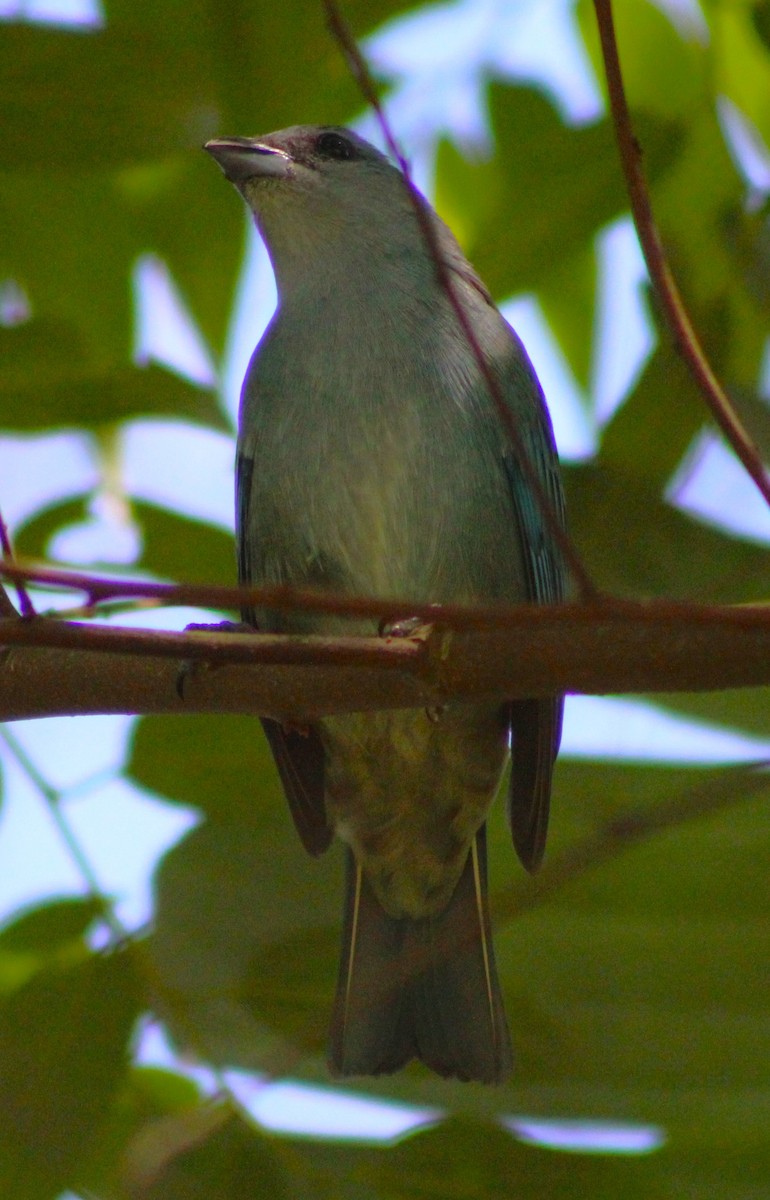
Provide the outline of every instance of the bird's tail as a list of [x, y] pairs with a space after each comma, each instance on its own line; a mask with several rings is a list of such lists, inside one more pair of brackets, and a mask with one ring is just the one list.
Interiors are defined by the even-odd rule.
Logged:
[[442, 1076], [499, 1083], [509, 1075], [512, 1064], [511, 1044], [495, 966], [487, 901], [485, 829], [481, 828], [474, 839], [462, 874], [447, 908], [435, 917], [417, 920], [391, 917], [382, 908], [351, 852], [347, 851], [346, 896], [341, 964], [332, 1022], [329, 1066], [336, 1075], [377, 1074], [395, 1071], [415, 1057]]

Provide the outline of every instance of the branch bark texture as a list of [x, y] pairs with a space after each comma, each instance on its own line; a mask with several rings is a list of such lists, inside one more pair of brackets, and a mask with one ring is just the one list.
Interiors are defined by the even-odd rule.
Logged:
[[770, 607], [712, 607], [667, 603], [606, 602], [596, 605], [512, 608], [494, 628], [452, 629], [437, 625], [418, 638], [302, 637], [282, 635], [152, 632], [43, 619], [0, 620], [0, 711], [0, 720], [93, 713], [219, 712], [260, 714], [300, 723], [333, 713], [427, 706], [480, 698], [505, 700], [567, 692], [595, 694], [714, 690], [770, 684]]

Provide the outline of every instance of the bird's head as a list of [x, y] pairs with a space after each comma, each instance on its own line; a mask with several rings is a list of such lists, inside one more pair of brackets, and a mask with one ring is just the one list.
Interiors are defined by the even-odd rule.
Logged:
[[349, 270], [366, 257], [412, 258], [422, 244], [410, 197], [401, 172], [379, 151], [352, 131], [336, 126], [307, 126], [302, 125], [254, 138], [222, 138], [207, 142], [205, 147], [247, 202], [267, 246], [280, 285], [296, 286], [300, 279], [315, 271], [336, 274], [337, 269]]

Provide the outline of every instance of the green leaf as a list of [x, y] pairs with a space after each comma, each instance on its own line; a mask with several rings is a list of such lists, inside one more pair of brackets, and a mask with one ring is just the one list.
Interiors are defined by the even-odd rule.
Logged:
[[138, 566], [160, 577], [176, 581], [206, 584], [236, 584], [235, 552], [233, 535], [213, 524], [197, 520], [145, 501], [133, 501], [132, 512], [142, 530], [143, 544]]
[[[709, 79], [706, 57], [699, 39], [683, 35], [668, 16], [658, 5], [647, 0], [634, 0], [613, 4], [613, 21], [617, 40], [624, 87], [630, 107], [636, 112], [644, 112], [670, 120], [687, 115], [704, 100]], [[605, 72], [599, 39], [596, 10], [590, 0], [579, 0], [577, 10], [581, 31], [598, 80], [604, 85]]]
[[198, 808], [220, 822], [262, 820], [268, 813], [283, 812], [283, 796], [270, 752], [258, 719], [246, 716], [189, 715], [181, 719], [175, 716], [149, 716], [135, 725], [127, 768], [128, 775], [140, 786], [173, 801]]
[[571, 256], [560, 268], [558, 264], [538, 288], [538, 298], [550, 328], [581, 387], [587, 391], [591, 385], [593, 372], [597, 291], [597, 263], [594, 245], [588, 244]]
[[704, 104], [689, 121], [677, 157], [666, 173], [657, 179], [651, 178], [651, 201], [671, 269], [683, 295], [685, 305], [697, 313], [699, 308], [706, 312], [724, 296], [734, 282], [735, 265], [725, 220], [744, 205], [745, 187], [725, 144], [714, 106]]
[[143, 1200], [255, 1200], [268, 1196], [280, 1200], [290, 1195], [276, 1143], [260, 1135], [256, 1129], [222, 1108], [218, 1109], [200, 1109], [159, 1123], [157, 1130], [148, 1129], [129, 1151], [128, 1182], [139, 1188]]
[[[131, 272], [138, 255], [147, 248], [134, 236], [132, 214], [122, 202], [111, 178], [103, 173], [57, 176], [55, 190], [42, 185], [44, 177], [11, 170], [0, 174], [0, 225], [14, 234], [0, 241], [0, 278], [12, 279], [25, 291], [35, 317], [74, 329], [77, 355], [85, 357], [90, 374], [102, 375], [130, 360], [133, 344]], [[43, 380], [53, 372], [51, 367], [43, 369]], [[58, 354], [55, 343], [45, 357]], [[33, 366], [30, 381], [37, 375]], [[23, 135], [30, 141], [26, 127]], [[4, 411], [2, 421], [9, 420]]]
[[51, 1200], [65, 1187], [100, 1127], [125, 1074], [129, 1036], [139, 1011], [139, 988], [130, 951], [106, 955], [94, 955], [74, 966], [41, 971], [14, 993], [0, 1000], [0, 1110], [4, 1114], [0, 1134], [0, 1193], [31, 1200]]
[[14, 531], [14, 548], [17, 554], [23, 557], [34, 559], [44, 559], [49, 557], [49, 544], [55, 535], [67, 527], [85, 522], [89, 516], [89, 505], [92, 498], [90, 493], [58, 501], [37, 511], [33, 516]]
[[516, 1200], [573, 1200], [577, 1195], [599, 1200], [614, 1200], [621, 1195], [632, 1200], [658, 1200], [661, 1194], [650, 1178], [650, 1164], [636, 1160], [584, 1154], [565, 1155], [522, 1144], [494, 1123], [455, 1117], [433, 1128], [417, 1133], [388, 1152], [372, 1155], [367, 1174], [374, 1184], [377, 1196], [391, 1200], [407, 1195], [427, 1200], [442, 1200], [449, 1195], [459, 1197], [501, 1197], [510, 1195], [514, 1179]]
[[[131, 516], [139, 526], [142, 536], [142, 548], [136, 566], [161, 578], [182, 582], [227, 584], [235, 582], [235, 554], [232, 534], [210, 523], [196, 520], [171, 510], [143, 501], [133, 500], [130, 507]], [[15, 550], [20, 556], [37, 559], [51, 558], [50, 543], [56, 534], [90, 519], [89, 507], [92, 497], [85, 495], [62, 500], [38, 511], [14, 533]]]
[[766, 1180], [770, 1177], [770, 1153], [765, 1145], [748, 1150], [730, 1145], [705, 1147], [694, 1153], [683, 1153], [678, 1147], [668, 1145], [659, 1159], [660, 1172], [667, 1185], [666, 1195], [685, 1197], [689, 1200], [754, 1200], [762, 1195]]
[[595, 583], [612, 594], [641, 596], [654, 595], [713, 603], [743, 603], [766, 600], [770, 592], [770, 560], [765, 549], [725, 534], [686, 515], [660, 500], [658, 491], [638, 477], [638, 472], [586, 465], [564, 469], [569, 529]]
[[90, 1152], [80, 1165], [71, 1186], [80, 1194], [97, 1196], [106, 1200], [125, 1197], [126, 1163], [130, 1148], [146, 1129], [156, 1129], [160, 1119], [209, 1107], [198, 1087], [189, 1079], [174, 1072], [154, 1067], [136, 1067], [129, 1070], [124, 1086], [116, 1095], [97, 1138], [91, 1145]]
[[[41, 192], [48, 172], [55, 171], [58, 189], [64, 171], [83, 171], [154, 159], [198, 144], [215, 133], [216, 93], [203, 30], [196, 43], [177, 39], [175, 26], [143, 23], [129, 32], [109, 20], [104, 28], [65, 30], [38, 24], [4, 22], [0, 50], [0, 72], [5, 82], [0, 103], [0, 118], [4, 131], [0, 165], [5, 172], [23, 169], [36, 175]], [[51, 98], [67, 96], [67, 103], [55, 102]]]
[[58, 950], [74, 942], [81, 942], [87, 931], [103, 914], [103, 906], [100, 901], [87, 897], [67, 897], [25, 909], [14, 915], [0, 929], [0, 954], [7, 952], [45, 955]]
[[[769, 944], [763, 912], [763, 881], [770, 866], [770, 845], [763, 832], [769, 780], [759, 772], [565, 763], [558, 768], [554, 807], [558, 831], [565, 821], [574, 831], [549, 851], [542, 878], [509, 890], [505, 908], [510, 920], [495, 938], [520, 1060], [515, 1081], [519, 1111], [616, 1118], [621, 1110], [629, 1119], [661, 1125], [680, 1146], [711, 1142], [760, 1147], [770, 1099], [762, 1066], [770, 1037], [770, 1015], [762, 971]], [[648, 837], [623, 840], [599, 854], [594, 833], [611, 819], [619, 831], [647, 820]], [[492, 855], [492, 879], [500, 847]]]
[[764, 44], [766, 51], [770, 51], [770, 0], [755, 0], [750, 9], [751, 19], [755, 32]]
[[0, 360], [2, 367], [0, 378], [0, 422], [24, 419], [22, 413], [17, 413], [3, 400], [3, 396], [33, 389], [41, 391], [68, 381], [83, 379], [88, 370], [87, 355], [82, 335], [77, 324], [54, 318], [34, 317], [18, 325], [0, 326]]
[[629, 396], [613, 416], [602, 434], [599, 463], [611, 472], [627, 474], [658, 493], [664, 489], [707, 419], [702, 397], [689, 371], [666, 339], [662, 341], [646, 365]]
[[756, 19], [757, 8], [748, 0], [741, 4], [721, 2], [710, 6], [710, 20], [712, 31], [713, 86], [716, 94], [728, 97], [755, 126], [767, 146], [770, 141], [770, 56], [766, 43], [761, 37], [762, 9], [759, 9], [760, 21]]
[[[531, 89], [495, 84], [490, 89], [491, 120], [496, 144], [495, 156], [483, 162], [468, 163], [447, 141], [440, 145], [437, 163], [437, 201], [440, 209], [460, 235], [467, 252], [494, 295], [503, 298], [521, 290], [536, 290], [588, 243], [605, 224], [628, 208], [611, 122], [606, 119], [588, 127], [568, 128], [545, 97]], [[682, 136], [676, 126], [647, 120], [640, 129], [653, 179], [672, 161]]]
[[[305, 854], [293, 827], [267, 744], [258, 721], [252, 718], [193, 716], [184, 719], [151, 716], [138, 723], [128, 765], [129, 776], [146, 789], [204, 810], [210, 819], [193, 831], [163, 858], [157, 873], [155, 932], [149, 944], [159, 973], [170, 993], [184, 1000], [182, 1008], [215, 1061], [259, 1069], [269, 1063], [276, 1037], [289, 1038], [315, 1052], [324, 1052], [336, 966], [342, 887], [336, 853], [314, 862]], [[171, 1028], [185, 1039], [184, 1022], [177, 1028], [172, 1014]]]
[[200, 1090], [190, 1078], [170, 1070], [157, 1067], [138, 1067], [132, 1071], [129, 1082], [132, 1090], [150, 1110], [157, 1114], [183, 1111], [200, 1103], [202, 1098]]
[[154, 416], [187, 420], [227, 433], [230, 427], [214, 391], [194, 384], [178, 375], [155, 365], [140, 367], [125, 365], [101, 375], [67, 379], [41, 390], [32, 378], [23, 390], [0, 389], [0, 425], [10, 430], [26, 431], [42, 428], [62, 428], [77, 426], [97, 428], [105, 424], [141, 417]]
[[254, 801], [255, 816], [240, 823], [208, 822], [194, 830], [166, 855], [157, 872], [155, 931], [148, 945], [160, 980], [179, 1005], [168, 1014], [171, 1031], [184, 1045], [193, 1027], [197, 1032], [197, 1043], [218, 1064], [258, 1070], [278, 1070], [288, 1054], [293, 1063], [298, 1047], [307, 1055], [325, 1058], [326, 1038], [336, 977], [342, 886], [338, 853], [313, 861], [302, 849], [282, 800], [276, 810], [265, 812], [263, 796], [246, 782], [241, 790]]

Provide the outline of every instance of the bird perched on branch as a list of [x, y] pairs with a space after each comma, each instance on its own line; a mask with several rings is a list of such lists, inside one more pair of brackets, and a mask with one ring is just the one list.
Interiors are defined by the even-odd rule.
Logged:
[[[552, 430], [541, 388], [522, 344], [499, 313], [452, 234], [396, 167], [364, 140], [342, 127], [297, 126], [258, 138], [223, 138], [205, 146], [247, 202], [267, 247], [277, 280], [278, 307], [249, 364], [242, 391], [237, 458], [237, 536], [240, 580], [249, 584], [309, 586], [416, 602], [558, 602], [564, 595], [565, 571], [542, 500], [562, 522], [563, 500]], [[440, 712], [405, 710], [328, 717], [299, 732], [267, 719], [264, 724], [299, 835], [312, 855], [325, 851], [335, 833], [346, 845], [347, 867], [343, 946], [331, 1034], [330, 1068], [340, 1075], [389, 1073], [416, 1056], [441, 1075], [492, 1082], [504, 1079], [511, 1069], [511, 1047], [492, 946], [487, 903], [485, 820], [512, 747], [509, 815], [514, 843], [525, 868], [536, 870], [544, 851], [553, 765], [560, 739], [562, 700], [545, 698], [511, 703], [452, 703]], [[374, 623], [310, 614], [251, 611], [244, 617], [263, 631], [374, 634]], [[462, 307], [471, 337], [458, 320], [449, 289]]]

